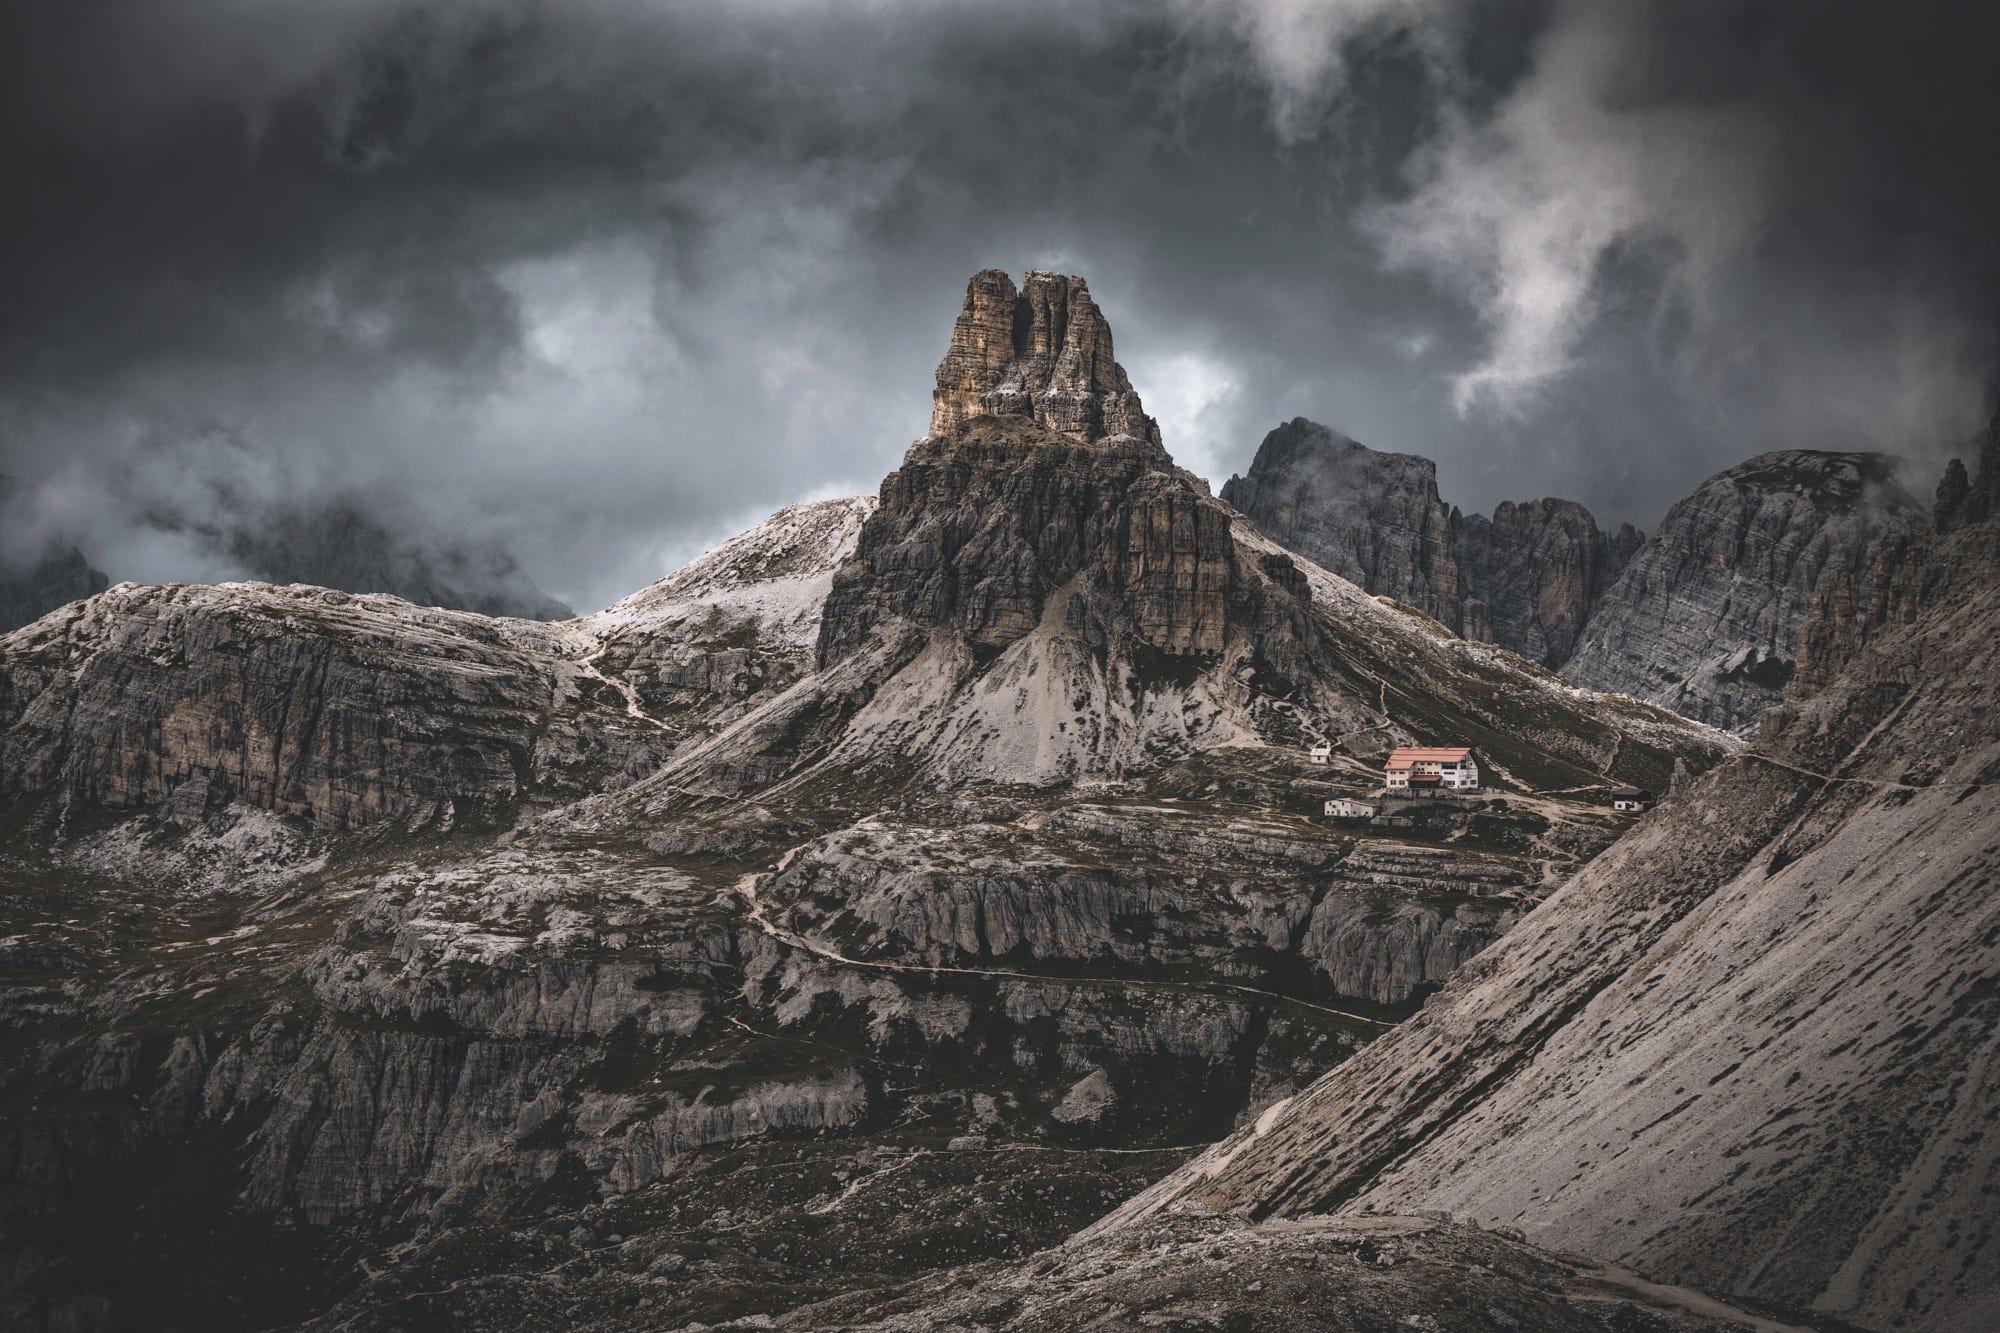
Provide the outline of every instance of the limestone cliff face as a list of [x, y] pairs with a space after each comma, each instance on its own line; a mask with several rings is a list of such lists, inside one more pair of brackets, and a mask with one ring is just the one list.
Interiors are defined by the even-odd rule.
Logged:
[[1797, 664], [1800, 629], [1821, 593], [1849, 575], [1861, 583], [1882, 540], [1923, 526], [1926, 510], [1897, 480], [1897, 461], [1881, 454], [1794, 451], [1763, 454], [1710, 479], [1669, 511], [1659, 532], [1637, 553], [1601, 601], [1562, 672], [1589, 688], [1630, 694], [1725, 728], [1742, 728], [1779, 699]]
[[1311, 637], [1304, 578], [1284, 555], [1243, 551], [1232, 532], [1233, 514], [1170, 459], [1112, 354], [1110, 331], [1081, 278], [1035, 272], [1018, 294], [1005, 274], [989, 271], [974, 276], [940, 371], [933, 430], [883, 483], [878, 506], [862, 528], [852, 559], [836, 574], [820, 626], [818, 654], [822, 669], [881, 645], [903, 643], [902, 657], [942, 633], [969, 650], [977, 668], [1033, 635], [1080, 647], [1089, 673], [1152, 670], [1151, 655], [1187, 664], [1167, 671], [1191, 679], [1233, 649], [1275, 678], [1300, 679], [1309, 671], [1302, 642]]
[[2000, 415], [1983, 435], [1972, 476], [1959, 459], [1950, 460], [1938, 487], [1930, 527], [1884, 537], [1866, 569], [1846, 571], [1820, 590], [1809, 618], [1801, 629], [1798, 668], [1790, 693], [1796, 698], [1805, 698], [1837, 681], [1869, 644], [1914, 622], [1943, 597], [1961, 571], [1939, 556], [1949, 545], [1944, 535], [1985, 524], [2000, 514]]
[[1492, 517], [1462, 514], [1439, 499], [1435, 463], [1420, 456], [1378, 452], [1299, 417], [1268, 434], [1248, 471], [1226, 483], [1221, 494], [1277, 542], [1370, 591], [1417, 607], [1468, 638], [1496, 643], [1553, 666], [1567, 658], [1599, 596], [1642, 540], [1628, 524], [1613, 537], [1600, 531], [1588, 510], [1574, 501], [1551, 499], [1503, 503]]
[[836, 577], [821, 628], [821, 659], [841, 657], [893, 619], [926, 628], [952, 628], [982, 650], [1000, 650], [1034, 630], [1058, 600], [1061, 615], [1088, 640], [1103, 646], [1120, 623], [1151, 647], [1176, 655], [1216, 654], [1223, 650], [1231, 597], [1243, 591], [1228, 510], [1194, 487], [1158, 447], [1127, 437], [1081, 447], [1070, 437], [1004, 418], [978, 418], [949, 437], [921, 440], [883, 484], [879, 509], [863, 528], [855, 557]]
[[1007, 273], [988, 269], [973, 276], [937, 376], [931, 434], [941, 437], [978, 416], [1020, 417], [1082, 443], [1125, 434], [1158, 446], [1162, 437], [1115, 358], [1110, 330], [1081, 277], [1032, 270], [1018, 291]]
[[553, 667], [482, 618], [305, 588], [120, 586], [8, 636], [0, 663], [0, 791], [7, 799], [50, 790], [66, 804], [124, 809], [176, 801], [195, 809], [240, 802], [344, 830], [381, 818], [419, 819], [499, 809], [519, 798], [531, 781], [537, 735], [556, 694]]
[[1994, 1326], [1992, 1195], [2000, 1186], [2000, 1046], [2000, 935], [1992, 891], [2000, 847], [2000, 525], [1990, 521], [1905, 538], [1843, 660], [1823, 659], [1824, 677], [1763, 717], [1755, 747], [1674, 796], [1446, 985], [1415, 1018], [1257, 1126], [1218, 1147], [1106, 1229], [1117, 1231], [1177, 1205], [1259, 1217], [1442, 1211], [1482, 1225], [1515, 1225], [1548, 1246], [1617, 1258], [1657, 1278], [1781, 1303], [1866, 1327], [1967, 1330]]
[[1420, 456], [1377, 452], [1304, 418], [1296, 418], [1267, 434], [1247, 475], [1230, 478], [1220, 494], [1276, 542], [1373, 593], [1389, 596], [1428, 613], [1455, 630], [1464, 630], [1460, 574], [1452, 549], [1455, 516], [1438, 498], [1435, 464]]
[[1613, 535], [1600, 531], [1587, 508], [1571, 500], [1541, 499], [1521, 503], [1503, 502], [1490, 519], [1473, 513], [1460, 518], [1453, 545], [1466, 591], [1464, 619], [1468, 636], [1490, 640], [1547, 664], [1559, 665], [1570, 655], [1598, 601], [1644, 538], [1629, 523]]

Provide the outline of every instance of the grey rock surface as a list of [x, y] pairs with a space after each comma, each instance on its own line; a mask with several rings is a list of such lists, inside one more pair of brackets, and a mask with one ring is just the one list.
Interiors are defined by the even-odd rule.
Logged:
[[1367, 590], [1411, 605], [1470, 638], [1499, 644], [1541, 663], [1556, 665], [1567, 659], [1598, 600], [1643, 538], [1627, 524], [1614, 535], [1601, 532], [1587, 509], [1574, 501], [1550, 499], [1502, 503], [1491, 517], [1462, 513], [1439, 499], [1434, 462], [1421, 456], [1376, 451], [1301, 417], [1268, 433], [1247, 473], [1230, 478], [1220, 494], [1276, 542]]
[[1800, 632], [1820, 593], [1844, 577], [1862, 581], [1883, 538], [1924, 527], [1928, 512], [1900, 483], [1898, 462], [1884, 455], [1793, 450], [1761, 455], [1715, 476], [1670, 509], [1657, 533], [1636, 553], [1600, 601], [1562, 673], [1589, 688], [1630, 694], [1724, 728], [1744, 728], [1778, 699], [1797, 666]]
[[1247, 474], [1231, 477], [1219, 493], [1274, 541], [1370, 592], [1389, 596], [1427, 613], [1457, 632], [1464, 629], [1462, 580], [1454, 549], [1454, 511], [1438, 498], [1435, 463], [1421, 456], [1375, 451], [1305, 418], [1296, 418], [1267, 434]]
[[1018, 291], [1008, 273], [989, 268], [972, 277], [946, 353], [937, 370], [931, 435], [948, 435], [968, 421], [983, 416], [1020, 418], [1085, 444], [1109, 436], [1129, 436], [1157, 446], [1162, 442], [1157, 425], [1145, 412], [1114, 352], [1111, 331], [1081, 277], [1031, 270]]
[[2000, 998], [1989, 981], [2000, 967], [2000, 923], [1992, 890], [2000, 870], [2000, 697], [2000, 536], [1991, 522], [1892, 540], [1875, 565], [1870, 613], [1784, 706], [1765, 716], [1754, 748], [1676, 795], [1456, 976], [1419, 1016], [1105, 1225], [1108, 1232], [1179, 1206], [1248, 1211], [1256, 1217], [1427, 1210], [1521, 1228], [1535, 1242], [1620, 1259], [1655, 1275], [1883, 1328], [1981, 1329], [2000, 1318], [1991, 1199], [2000, 1187]]

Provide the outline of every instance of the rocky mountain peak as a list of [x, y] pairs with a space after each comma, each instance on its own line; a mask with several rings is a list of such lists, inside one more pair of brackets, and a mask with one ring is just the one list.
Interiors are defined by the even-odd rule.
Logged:
[[1943, 532], [1980, 523], [2000, 513], [2000, 412], [1996, 414], [1980, 438], [1976, 475], [1969, 475], [1964, 462], [1955, 458], [1950, 460], [1937, 490], [1933, 517], [1934, 525]]
[[1922, 527], [1926, 509], [1898, 482], [1899, 459], [1878, 453], [1781, 450], [1759, 455], [1713, 476], [1668, 511], [1658, 534], [1637, 553], [1607, 592], [1562, 671], [1592, 689], [1621, 691], [1716, 725], [1741, 730], [1778, 699], [1798, 667], [1801, 628], [1821, 595], [1847, 579], [1864, 600], [1870, 563], [1884, 539]]
[[1424, 456], [1376, 451], [1313, 421], [1298, 417], [1267, 434], [1247, 474], [1229, 479], [1221, 495], [1281, 544], [1366, 589], [1416, 607], [1469, 638], [1496, 643], [1553, 666], [1567, 658], [1598, 595], [1644, 539], [1627, 524], [1615, 538], [1602, 533], [1584, 505], [1560, 498], [1503, 503], [1491, 517], [1462, 513], [1439, 498], [1435, 464]]
[[931, 435], [948, 435], [975, 417], [1020, 417], [1085, 444], [1121, 434], [1161, 446], [1159, 427], [1146, 413], [1124, 370], [1115, 360], [1111, 331], [1082, 277], [1036, 270], [1029, 272], [1018, 290], [1007, 273], [989, 268], [972, 277], [947, 350], [937, 372]]

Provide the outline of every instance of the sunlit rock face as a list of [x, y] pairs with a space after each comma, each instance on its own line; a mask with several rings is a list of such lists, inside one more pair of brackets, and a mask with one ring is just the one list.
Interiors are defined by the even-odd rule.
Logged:
[[1081, 277], [1032, 270], [1018, 291], [1008, 274], [991, 268], [973, 276], [947, 352], [938, 369], [930, 434], [940, 437], [978, 416], [1020, 417], [1084, 443], [1125, 434], [1160, 446], [1158, 425], [1146, 414], [1125, 372], [1115, 359], [1110, 329]]

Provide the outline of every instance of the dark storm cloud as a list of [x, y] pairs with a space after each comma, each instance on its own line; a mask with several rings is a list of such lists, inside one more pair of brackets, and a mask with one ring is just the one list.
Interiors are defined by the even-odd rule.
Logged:
[[799, 0], [227, 6], [153, 2], [10, 10], [4, 140], [13, 178], [0, 245], [0, 467], [27, 481], [8, 542], [71, 531], [114, 577], [223, 577], [236, 571], [186, 535], [336, 495], [414, 534], [503, 539], [544, 586], [580, 605], [600, 604], [778, 503], [872, 487], [926, 422], [929, 379], [967, 276], [981, 266], [1060, 266], [1088, 274], [1136, 382], [1179, 457], [1220, 480], [1277, 420], [1304, 412], [1380, 446], [1433, 453], [1457, 501], [1560, 492], [1644, 523], [1701, 476], [1758, 449], [1791, 444], [1924, 448], [1971, 426], [1992, 352], [1994, 203], [1982, 134], [1999, 119], [1980, 64], [1993, 36], [1957, 5], [1887, 23], [1877, 5], [1449, 5], [1438, 0], [974, 6], [924, 0], [833, 6]]

